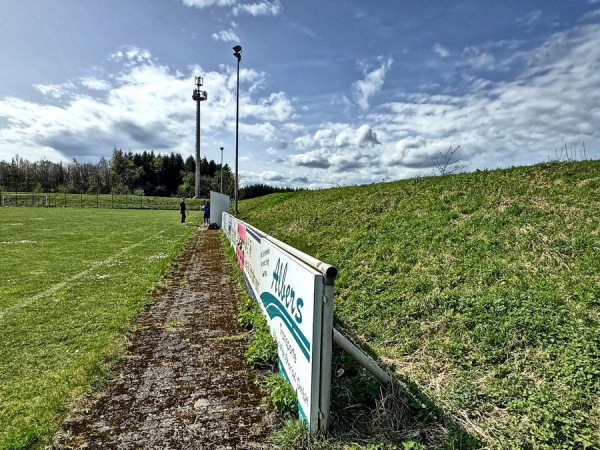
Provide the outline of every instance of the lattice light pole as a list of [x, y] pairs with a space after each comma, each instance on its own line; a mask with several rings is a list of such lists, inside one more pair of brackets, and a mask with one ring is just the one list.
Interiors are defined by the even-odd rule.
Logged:
[[201, 165], [200, 156], [200, 106], [201, 102], [207, 100], [207, 92], [200, 89], [203, 84], [203, 80], [202, 77], [195, 77], [196, 88], [193, 92], [192, 99], [197, 102], [196, 121], [196, 152], [195, 157], [196, 161], [195, 182], [195, 198], [200, 198], [200, 163]]

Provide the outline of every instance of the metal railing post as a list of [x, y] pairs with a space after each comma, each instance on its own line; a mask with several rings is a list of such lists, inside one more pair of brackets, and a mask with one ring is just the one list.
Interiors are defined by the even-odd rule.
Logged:
[[326, 275], [324, 277], [321, 334], [321, 353], [320, 376], [319, 403], [319, 432], [325, 435], [328, 433], [329, 423], [331, 391], [333, 332], [333, 303], [334, 285], [335, 277], [330, 277]]

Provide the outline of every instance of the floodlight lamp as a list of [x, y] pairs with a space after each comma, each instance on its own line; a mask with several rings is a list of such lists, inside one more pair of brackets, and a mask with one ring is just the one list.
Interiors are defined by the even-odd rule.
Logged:
[[241, 53], [242, 49], [241, 46], [237, 45], [238, 46], [233, 47], [234, 53], [233, 55], [238, 59], [238, 63], [241, 59]]

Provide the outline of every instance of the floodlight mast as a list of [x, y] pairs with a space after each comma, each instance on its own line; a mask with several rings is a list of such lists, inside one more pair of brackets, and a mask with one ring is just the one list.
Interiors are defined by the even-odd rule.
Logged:
[[236, 138], [235, 161], [235, 206], [234, 210], [236, 215], [239, 214], [238, 205], [238, 188], [239, 184], [238, 179], [238, 165], [239, 123], [239, 72], [241, 56], [242, 48], [240, 45], [235, 45], [237, 46], [233, 47], [234, 53], [233, 55], [237, 58], [237, 72], [236, 109]]
[[207, 92], [200, 89], [203, 84], [203, 77], [195, 77], [195, 82], [196, 88], [193, 92], [192, 99], [197, 102], [196, 119], [196, 147], [195, 158], [196, 162], [195, 179], [195, 198], [200, 198], [200, 126], [200, 102], [207, 100]]
[[220, 187], [220, 192], [222, 195], [223, 191], [223, 153], [224, 147], [220, 147], [221, 153], [221, 171], [220, 182], [221, 180]]

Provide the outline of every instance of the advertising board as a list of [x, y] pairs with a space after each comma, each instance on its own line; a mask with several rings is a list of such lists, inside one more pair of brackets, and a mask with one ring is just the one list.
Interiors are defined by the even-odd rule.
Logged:
[[266, 318], [273, 336], [277, 340], [280, 373], [291, 385], [297, 394], [299, 415], [308, 423], [311, 431], [316, 431], [318, 424], [321, 351], [321, 314], [323, 275], [274, 244], [264, 234], [232, 216], [223, 214], [223, 229], [235, 249], [238, 264], [243, 271], [248, 288], [252, 296], [259, 304]]

